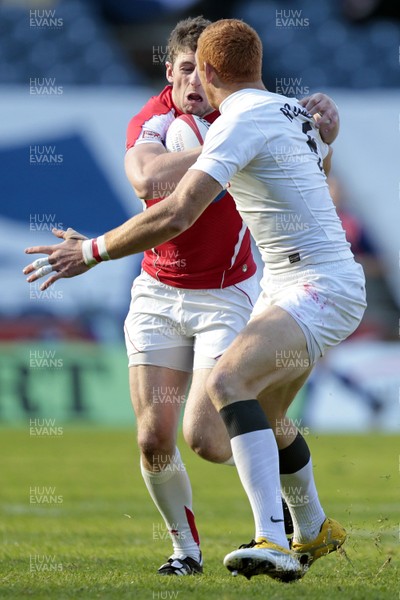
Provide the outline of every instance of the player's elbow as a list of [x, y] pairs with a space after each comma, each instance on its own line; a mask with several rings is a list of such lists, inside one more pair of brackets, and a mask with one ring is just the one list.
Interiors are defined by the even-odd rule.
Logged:
[[145, 199], [149, 199], [153, 197], [153, 182], [151, 177], [147, 175], [137, 162], [132, 157], [128, 152], [125, 159], [125, 172], [128, 180], [132, 186], [138, 198]]
[[127, 174], [130, 182], [138, 198], [140, 198], [144, 200], [148, 199], [152, 199], [154, 194], [153, 191], [153, 186], [151, 178], [144, 176], [146, 175], [136, 173], [133, 175]]

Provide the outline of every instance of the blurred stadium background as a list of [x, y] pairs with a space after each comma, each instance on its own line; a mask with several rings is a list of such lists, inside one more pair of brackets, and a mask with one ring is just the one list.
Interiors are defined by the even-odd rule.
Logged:
[[126, 125], [147, 99], [165, 85], [164, 68], [167, 35], [179, 19], [200, 14], [212, 19], [239, 16], [256, 28], [265, 45], [264, 80], [269, 90], [300, 98], [320, 90], [333, 96], [341, 113], [341, 133], [334, 145], [334, 170], [329, 183], [357, 259], [365, 266], [369, 306], [362, 324], [355, 336], [328, 354], [298, 398], [293, 414], [303, 426], [318, 431], [399, 431], [400, 350], [399, 335], [400, 292], [399, 275], [400, 241], [400, 152], [400, 7], [390, 0], [302, 0], [217, 2], [208, 0], [77, 0], [43, 1], [3, 0], [0, 6], [0, 158], [1, 181], [0, 238], [2, 292], [0, 298], [0, 425], [58, 428], [70, 422], [116, 425], [134, 424], [127, 383], [127, 366], [123, 338], [123, 321], [129, 305], [131, 281], [140, 269], [140, 257], [131, 257], [93, 270], [82, 278], [63, 280], [44, 293], [34, 284], [28, 286], [20, 270], [28, 262], [22, 251], [26, 246], [53, 242], [50, 231], [53, 226], [70, 226], [90, 236], [101, 234], [142, 209], [125, 177], [123, 166]]

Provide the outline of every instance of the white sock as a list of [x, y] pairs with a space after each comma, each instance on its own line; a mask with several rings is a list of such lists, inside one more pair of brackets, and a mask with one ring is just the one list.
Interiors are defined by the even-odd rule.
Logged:
[[290, 511], [293, 522], [294, 530], [293, 540], [299, 543], [306, 543], [315, 539], [320, 531], [320, 528], [326, 517], [319, 500], [314, 480], [311, 456], [309, 461], [305, 466], [295, 473], [291, 474], [285, 474], [280, 476], [282, 492]]
[[[164, 520], [172, 541], [174, 558], [184, 558], [189, 556], [198, 561], [200, 556], [199, 539], [192, 510], [192, 491], [188, 475], [180, 456], [179, 450], [176, 448], [170, 464], [165, 466], [163, 470], [155, 472], [151, 472], [145, 469], [141, 460], [141, 472], [148, 490], [153, 500]], [[165, 532], [161, 530], [155, 531], [153, 525], [153, 539], [164, 539]]]
[[285, 532], [280, 489], [278, 449], [274, 435], [271, 429], [263, 429], [235, 436], [231, 440], [231, 444], [234, 458], [241, 481], [249, 499], [254, 516], [256, 532], [255, 538], [262, 537], [288, 549], [288, 543]]
[[222, 463], [224, 465], [231, 466], [235, 466], [235, 461], [233, 455], [231, 457]]

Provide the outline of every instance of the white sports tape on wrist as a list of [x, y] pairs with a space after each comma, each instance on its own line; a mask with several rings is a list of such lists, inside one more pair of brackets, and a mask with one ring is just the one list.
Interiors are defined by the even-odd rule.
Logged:
[[[105, 237], [106, 236], [102, 235], [97, 238], [97, 244], [98, 252], [101, 258], [101, 260], [106, 261], [110, 260], [110, 257], [107, 251], [105, 241]], [[96, 241], [95, 239], [94, 242]]]
[[82, 253], [83, 259], [86, 265], [90, 267], [94, 266], [98, 262], [93, 258], [92, 249], [92, 240], [90, 239], [88, 240], [84, 240], [82, 244]]
[[110, 256], [109, 256], [106, 248], [104, 235], [103, 235], [96, 238], [83, 241], [82, 246], [82, 253], [84, 262], [87, 266], [91, 267], [101, 262], [106, 260], [110, 260]]

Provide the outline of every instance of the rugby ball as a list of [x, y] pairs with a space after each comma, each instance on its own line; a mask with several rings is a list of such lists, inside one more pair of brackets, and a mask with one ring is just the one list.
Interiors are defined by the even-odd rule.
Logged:
[[210, 124], [204, 119], [195, 115], [189, 114], [183, 114], [175, 119], [168, 128], [166, 136], [165, 144], [168, 151], [175, 152], [179, 152], [194, 148], [204, 143], [204, 139], [209, 128]]

